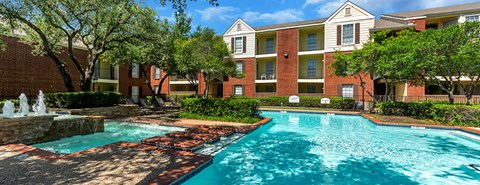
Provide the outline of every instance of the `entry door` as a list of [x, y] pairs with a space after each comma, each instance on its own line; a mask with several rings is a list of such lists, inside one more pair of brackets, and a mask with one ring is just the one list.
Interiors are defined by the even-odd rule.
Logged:
[[135, 103], [138, 103], [139, 101], [139, 87], [137, 86], [133, 86], [131, 87], [132, 91], [132, 98]]

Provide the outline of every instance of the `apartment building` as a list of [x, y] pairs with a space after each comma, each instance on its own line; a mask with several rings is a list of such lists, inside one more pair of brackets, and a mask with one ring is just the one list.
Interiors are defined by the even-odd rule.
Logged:
[[[445, 7], [397, 13], [385, 14], [377, 21], [371, 13], [348, 0], [334, 12], [330, 17], [318, 19], [257, 27], [252, 27], [239, 18], [223, 35], [225, 41], [229, 46], [237, 63], [237, 69], [245, 71], [246, 77], [241, 79], [230, 79], [224, 82], [224, 97], [237, 96], [247, 96], [251, 97], [299, 95], [308, 96], [335, 96], [360, 98], [362, 93], [358, 79], [351, 77], [341, 77], [332, 75], [333, 69], [329, 67], [334, 62], [333, 55], [336, 51], [349, 52], [360, 47], [368, 40], [370, 35], [382, 30], [398, 30], [410, 28], [420, 31], [430, 28], [441, 29], [449, 25], [465, 21], [478, 20], [480, 13], [480, 3], [474, 3]], [[441, 92], [433, 87], [418, 87], [407, 84], [398, 84], [395, 88], [395, 96], [412, 97], [422, 97]], [[366, 87], [369, 91], [381, 95], [383, 85], [381, 80], [367, 80]], [[457, 94], [462, 95], [460, 89]]]

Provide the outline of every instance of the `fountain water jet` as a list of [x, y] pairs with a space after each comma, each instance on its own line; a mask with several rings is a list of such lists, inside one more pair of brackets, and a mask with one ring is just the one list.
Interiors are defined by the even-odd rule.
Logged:
[[34, 110], [35, 115], [45, 115], [46, 113], [46, 107], [44, 101], [44, 96], [42, 91], [40, 90], [38, 95], [37, 98], [36, 103], [32, 106], [33, 112]]
[[20, 108], [18, 112], [16, 113], [20, 116], [28, 116], [30, 107], [28, 104], [28, 100], [25, 94], [23, 93], [19, 96], [20, 102]]
[[4, 104], [2, 111], [2, 115], [6, 117], [13, 117], [14, 115], [14, 111], [15, 107], [13, 102], [9, 101], [6, 101]]

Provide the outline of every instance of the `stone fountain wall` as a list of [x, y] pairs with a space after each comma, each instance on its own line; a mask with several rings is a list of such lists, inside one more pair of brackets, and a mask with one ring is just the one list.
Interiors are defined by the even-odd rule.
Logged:
[[97, 132], [104, 132], [104, 117], [77, 117], [65, 119], [54, 119], [56, 115], [46, 115], [44, 116], [31, 116], [15, 118], [0, 118], [0, 145], [6, 144], [17, 143], [30, 144], [51, 141], [73, 136], [89, 134]]
[[100, 116], [102, 116], [106, 118], [118, 118], [129, 117], [145, 115], [153, 113], [151, 111], [147, 109], [143, 109], [136, 105], [117, 105], [119, 106], [103, 107], [92, 108], [74, 109], [69, 109], [55, 108], [49, 109], [49, 111], [62, 112], [68, 112], [69, 114], [76, 115]]

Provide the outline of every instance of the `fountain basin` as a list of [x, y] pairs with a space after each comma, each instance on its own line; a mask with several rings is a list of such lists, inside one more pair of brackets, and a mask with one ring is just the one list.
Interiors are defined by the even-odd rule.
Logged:
[[50, 114], [46, 115], [27, 116], [19, 117], [0, 117], [0, 145], [7, 144], [16, 143], [31, 144], [56, 140], [77, 135], [83, 135], [98, 132], [103, 132], [104, 128], [104, 118], [96, 116], [75, 116], [65, 115]]

